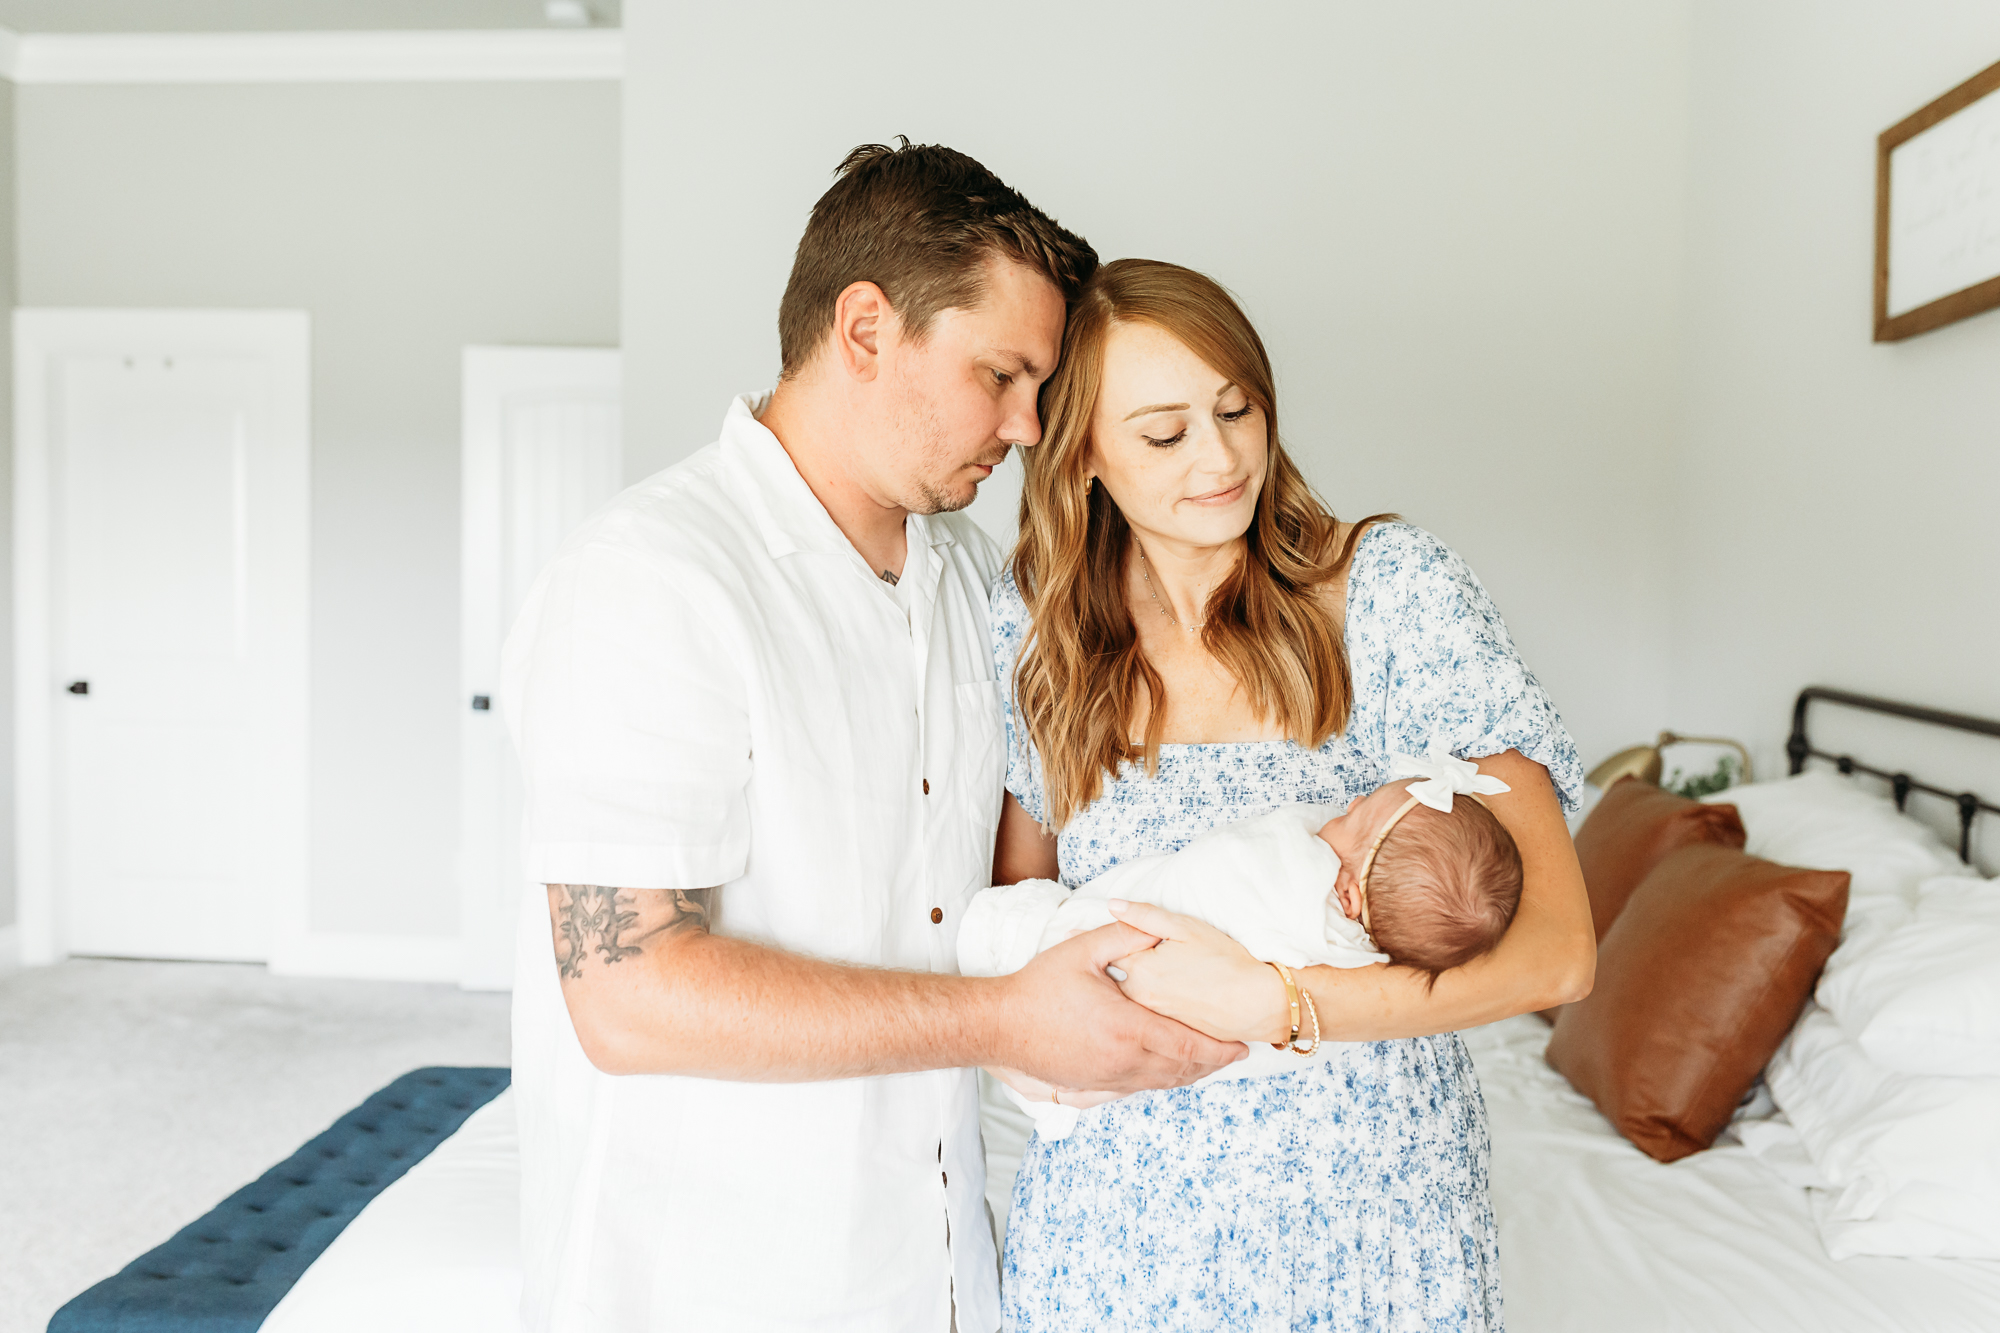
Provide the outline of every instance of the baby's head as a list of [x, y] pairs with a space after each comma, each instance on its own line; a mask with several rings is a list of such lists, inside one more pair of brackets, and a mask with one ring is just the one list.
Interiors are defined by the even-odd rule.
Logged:
[[1319, 831], [1342, 861], [1336, 891], [1345, 914], [1365, 923], [1378, 948], [1396, 963], [1427, 973], [1433, 985], [1439, 973], [1474, 959], [1495, 947], [1515, 915], [1523, 882], [1519, 851], [1510, 834], [1481, 802], [1464, 793], [1456, 795], [1449, 814], [1419, 802], [1397, 817], [1408, 801], [1409, 781], [1397, 781], [1366, 794]]

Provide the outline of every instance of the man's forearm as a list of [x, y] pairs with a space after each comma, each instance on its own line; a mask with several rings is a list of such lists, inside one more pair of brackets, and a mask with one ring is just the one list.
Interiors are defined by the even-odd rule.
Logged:
[[575, 1030], [592, 1064], [611, 1074], [669, 1073], [751, 1081], [814, 1081], [999, 1061], [1003, 981], [838, 965], [707, 933], [709, 891], [632, 891], [593, 886], [555, 885], [548, 887], [558, 975]]

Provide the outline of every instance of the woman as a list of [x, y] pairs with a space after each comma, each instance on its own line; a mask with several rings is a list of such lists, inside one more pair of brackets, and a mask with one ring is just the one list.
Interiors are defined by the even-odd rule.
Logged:
[[[1045, 441], [1026, 452], [1020, 546], [993, 594], [995, 649], [1006, 690], [1010, 766], [994, 879], [1053, 878], [1075, 885], [1132, 856], [1174, 850], [1213, 826], [1297, 801], [1339, 805], [1384, 781], [1391, 753], [1424, 754], [1435, 737], [1513, 788], [1489, 804], [1520, 846], [1526, 879], [1517, 917], [1498, 950], [1435, 981], [1395, 968], [1300, 971], [1331, 1049], [1284, 1074], [1138, 1095], [1096, 1106], [1064, 1141], [1031, 1140], [1016, 1180], [1004, 1271], [1004, 1312], [1009, 1329], [1500, 1329], [1502, 1320], [1483, 1102], [1457, 1029], [1577, 998], [1588, 990], [1594, 957], [1588, 904], [1562, 817], [1581, 781], [1573, 746], [1479, 583], [1445, 545], [1400, 521], [1335, 522], [1279, 446], [1270, 363], [1254, 330], [1219, 285], [1179, 266], [1125, 259], [1099, 270], [1069, 320], [1059, 369], [1044, 390]], [[1123, 917], [1162, 942], [1120, 964], [1128, 996], [1224, 1040], [1283, 1042], [1291, 1030], [1284, 982], [1225, 935], [1188, 919], [1135, 903]], [[1103, 1100], [1009, 1078], [1028, 1095]]]

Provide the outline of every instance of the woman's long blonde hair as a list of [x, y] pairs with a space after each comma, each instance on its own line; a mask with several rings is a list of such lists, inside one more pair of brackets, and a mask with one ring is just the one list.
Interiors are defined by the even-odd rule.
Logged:
[[[1353, 691], [1341, 628], [1318, 591], [1348, 564], [1362, 530], [1384, 514], [1354, 525], [1345, 543], [1336, 543], [1339, 526], [1279, 444], [1272, 368], [1260, 338], [1229, 294], [1216, 282], [1185, 267], [1127, 258], [1106, 265], [1085, 285], [1067, 321], [1059, 366], [1042, 390], [1043, 441], [1021, 452], [1025, 476], [1013, 570], [1032, 624], [1013, 678], [1016, 710], [1042, 760], [1049, 826], [1059, 828], [1094, 799], [1125, 762], [1141, 757], [1149, 775], [1155, 772], [1167, 698], [1163, 680], [1141, 651], [1124, 592], [1130, 527], [1103, 487], [1085, 488], [1091, 431], [1108, 331], [1117, 323], [1144, 323], [1168, 333], [1246, 394], [1267, 422], [1268, 463], [1243, 559], [1209, 598], [1201, 642], [1233, 674], [1255, 709], [1300, 744], [1315, 749], [1346, 725]], [[1149, 700], [1142, 747], [1130, 743], [1131, 723]]]

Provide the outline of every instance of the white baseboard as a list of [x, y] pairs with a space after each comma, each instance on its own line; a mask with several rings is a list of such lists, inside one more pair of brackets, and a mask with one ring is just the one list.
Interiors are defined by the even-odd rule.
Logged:
[[426, 982], [459, 982], [462, 965], [462, 948], [457, 936], [389, 936], [318, 932], [306, 934], [275, 950], [268, 966], [273, 975]]
[[[456, 936], [382, 936], [314, 932], [276, 950], [268, 964], [272, 974], [349, 979], [458, 983], [462, 975], [462, 947]], [[21, 933], [19, 925], [0, 926], [0, 972], [21, 966]], [[488, 979], [476, 989], [506, 989], [497, 979]]]

